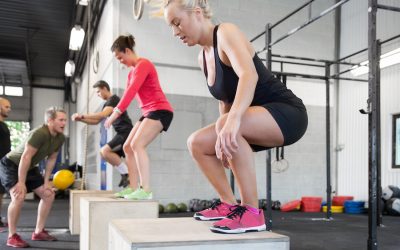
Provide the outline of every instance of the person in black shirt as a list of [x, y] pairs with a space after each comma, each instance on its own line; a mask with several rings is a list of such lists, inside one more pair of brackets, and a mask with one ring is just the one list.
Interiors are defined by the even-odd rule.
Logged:
[[[106, 145], [102, 147], [100, 152], [103, 159], [104, 159], [118, 170], [121, 175], [121, 180], [119, 184], [120, 187], [127, 187], [129, 183], [127, 166], [120, 158], [124, 156], [123, 145], [128, 137], [130, 132], [133, 127], [132, 122], [127, 113], [125, 111], [113, 124], [116, 134]], [[92, 85], [96, 90], [97, 95], [101, 98], [106, 101], [101, 112], [86, 114], [74, 113], [71, 118], [74, 121], [79, 121], [91, 125], [97, 124], [112, 114], [114, 107], [116, 107], [120, 100], [119, 96], [111, 94], [110, 88], [107, 82], [101, 80]]]
[[[4, 98], [0, 98], [0, 159], [4, 157], [7, 153], [11, 151], [11, 147], [10, 132], [7, 125], [4, 121], [8, 116], [8, 115], [11, 110], [11, 106], [10, 102], [6, 99]], [[0, 184], [0, 212], [2, 205], [2, 201], [5, 191], [4, 187]], [[0, 218], [0, 227], [1, 227], [5, 226], [3, 222], [1, 220], [1, 215]]]

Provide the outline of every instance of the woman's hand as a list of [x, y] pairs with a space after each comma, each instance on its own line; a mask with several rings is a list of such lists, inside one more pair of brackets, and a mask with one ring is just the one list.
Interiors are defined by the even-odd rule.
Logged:
[[216, 146], [215, 144], [216, 155], [218, 159], [222, 160], [224, 155], [228, 160], [231, 160], [233, 156], [232, 157], [233, 153], [237, 152], [238, 146], [237, 140], [237, 136], [240, 126], [240, 119], [230, 119], [228, 115], [228, 117], [224, 126], [218, 134], [217, 137]]
[[110, 117], [107, 118], [104, 124], [105, 128], [108, 129], [112, 126], [113, 122], [119, 117], [119, 114], [117, 112], [113, 112]]
[[225, 154], [222, 154], [222, 158], [221, 160], [223, 167], [228, 168], [226, 169], [230, 169], [230, 164]]

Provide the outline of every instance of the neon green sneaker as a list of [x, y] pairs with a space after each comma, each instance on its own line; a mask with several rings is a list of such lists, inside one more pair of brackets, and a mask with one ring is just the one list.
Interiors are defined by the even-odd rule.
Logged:
[[115, 193], [114, 196], [119, 198], [123, 198], [126, 195], [133, 193], [135, 191], [132, 188], [128, 187], [124, 189], [119, 192]]
[[132, 192], [131, 193], [124, 196], [125, 199], [134, 200], [148, 200], [152, 199], [152, 192], [147, 192], [142, 189], [137, 189], [136, 191]]

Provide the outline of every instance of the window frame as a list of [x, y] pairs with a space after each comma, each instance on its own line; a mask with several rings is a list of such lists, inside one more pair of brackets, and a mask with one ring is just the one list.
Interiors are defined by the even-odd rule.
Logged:
[[396, 131], [399, 130], [400, 130], [400, 125], [399, 123], [399, 128], [396, 127], [396, 122], [399, 118], [400, 121], [400, 113], [398, 113], [392, 115], [392, 164], [391, 168], [400, 170], [400, 159], [399, 158], [399, 163], [397, 166], [396, 163], [396, 151], [400, 151], [400, 142], [397, 149], [396, 145], [396, 135], [397, 135]]

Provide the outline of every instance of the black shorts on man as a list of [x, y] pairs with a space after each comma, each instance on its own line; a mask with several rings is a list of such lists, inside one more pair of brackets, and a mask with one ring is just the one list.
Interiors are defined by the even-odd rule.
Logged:
[[[17, 184], [18, 180], [18, 166], [12, 161], [5, 156], [0, 160], [0, 180], [3, 187], [8, 191]], [[37, 167], [28, 170], [26, 181], [26, 187], [28, 193], [41, 186], [44, 184], [44, 180]]]

